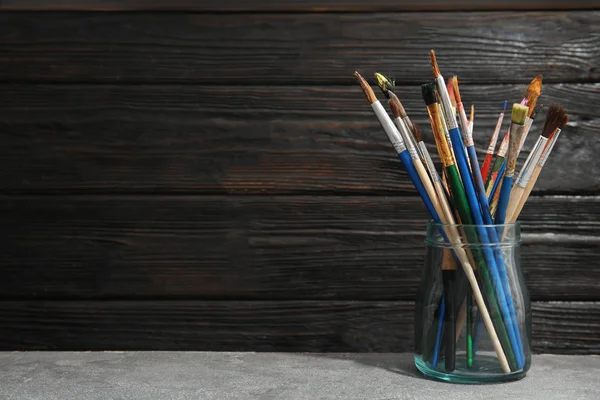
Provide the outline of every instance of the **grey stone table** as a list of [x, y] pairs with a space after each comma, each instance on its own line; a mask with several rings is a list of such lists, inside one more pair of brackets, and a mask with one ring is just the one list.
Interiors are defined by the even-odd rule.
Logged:
[[304, 399], [382, 400], [421, 399], [468, 400], [483, 399], [539, 399], [543, 400], [560, 399], [600, 399], [600, 356], [570, 356], [540, 355], [534, 356], [533, 365], [527, 377], [520, 381], [493, 385], [469, 386], [444, 383], [424, 379], [413, 366], [411, 354], [323, 354], [301, 353], [227, 353], [205, 352], [6, 352], [0, 354], [0, 399], [79, 399], [259, 399], [263, 400]]

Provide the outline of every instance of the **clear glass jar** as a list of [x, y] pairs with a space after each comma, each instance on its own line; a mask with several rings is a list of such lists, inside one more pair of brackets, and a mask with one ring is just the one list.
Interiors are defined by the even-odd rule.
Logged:
[[431, 222], [427, 225], [426, 248], [426, 258], [416, 303], [415, 318], [415, 364], [420, 371], [429, 377], [459, 383], [488, 383], [519, 379], [523, 377], [529, 369], [531, 360], [531, 310], [529, 297], [523, 278], [520, 263], [520, 224], [494, 225], [442, 225]]

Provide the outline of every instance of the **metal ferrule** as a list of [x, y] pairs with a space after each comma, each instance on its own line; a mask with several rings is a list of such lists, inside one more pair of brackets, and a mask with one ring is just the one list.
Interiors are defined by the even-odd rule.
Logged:
[[540, 158], [548, 141], [549, 140], [541, 135], [539, 138], [524, 164], [518, 177], [515, 184], [521, 187], [525, 188], [527, 185]]
[[435, 80], [437, 84], [439, 93], [441, 98], [444, 110], [444, 114], [448, 127], [448, 131], [458, 127], [457, 123], [450, 99], [443, 76], [439, 75]]
[[450, 137], [449, 132], [448, 126], [445, 119], [442, 107], [442, 105], [438, 103], [436, 103], [439, 111], [440, 121], [441, 119], [441, 124], [444, 135], [445, 135], [450, 148], [452, 148], [452, 142]]
[[463, 102], [457, 104], [460, 119], [461, 123], [461, 131], [463, 140], [466, 147], [474, 146], [471, 130], [469, 126], [469, 122], [466, 116], [466, 111], [465, 113]]
[[421, 152], [424, 156], [426, 166], [431, 176], [433, 183], [440, 182], [440, 177], [435, 168], [435, 166], [427, 149], [425, 143], [422, 141], [418, 143], [419, 149], [420, 147]]
[[406, 117], [402, 118], [402, 119], [406, 125], [408, 127], [409, 131], [414, 132], [414, 130], [412, 122], [408, 116], [408, 114]]
[[388, 114], [379, 101], [377, 101], [371, 104], [373, 110], [376, 116], [389, 139], [397, 153], [399, 154], [407, 150], [403, 140], [401, 135], [398, 130], [395, 126]]
[[549, 142], [547, 146], [539, 160], [537, 165], [540, 167], [543, 167], [556, 142], [558, 138], [561, 131], [561, 129], [557, 128]]
[[509, 140], [505, 140], [503, 139], [500, 146], [498, 153], [499, 156], [501, 157], [505, 157], [508, 150]]
[[403, 120], [399, 117], [395, 117], [394, 122], [395, 124], [401, 134], [404, 141], [406, 147], [412, 159], [415, 160], [420, 158], [419, 154], [416, 147], [414, 139], [412, 136]]
[[526, 117], [525, 127], [523, 133], [520, 144], [519, 148], [521, 149], [523, 146], [525, 142], [533, 122], [533, 119]]

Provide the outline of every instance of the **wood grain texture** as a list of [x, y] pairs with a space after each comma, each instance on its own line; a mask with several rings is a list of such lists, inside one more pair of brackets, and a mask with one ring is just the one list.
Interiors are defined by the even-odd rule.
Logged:
[[443, 74], [460, 73], [462, 79], [479, 83], [515, 83], [541, 73], [547, 82], [594, 82], [600, 79], [600, 11], [548, 12], [393, 13], [288, 14], [266, 13], [238, 14], [142, 13], [0, 13], [0, 81], [149, 82], [191, 82], [211, 84], [351, 84], [353, 70], [391, 69], [398, 71], [397, 82], [420, 83], [431, 79], [427, 52], [435, 47]]
[[[228, 87], [160, 85], [17, 85], [0, 84], [0, 189], [6, 193], [94, 192], [99, 193], [293, 194], [301, 193], [344, 194], [412, 194], [416, 193], [358, 87]], [[536, 187], [536, 193], [565, 194], [600, 193], [600, 184], [596, 176], [587, 171], [600, 169], [600, 140], [600, 119], [597, 112], [597, 99], [600, 94], [600, 84], [549, 84], [544, 86], [540, 103], [561, 103], [568, 109], [570, 121]], [[482, 158], [504, 100], [517, 101], [526, 86], [526, 81], [519, 85], [463, 85], [462, 91], [466, 104], [476, 104], [475, 139]], [[397, 91], [412, 119], [420, 123], [432, 154], [436, 154], [419, 87], [399, 86]], [[545, 118], [542, 111], [524, 148], [530, 150]]]
[[596, 1], [590, 0], [581, 0], [566, 2], [562, 0], [510, 0], [501, 2], [476, 0], [464, 0], [451, 2], [443, 0], [402, 0], [374, 0], [367, 2], [360, 0], [282, 0], [278, 1], [266, 0], [225, 0], [215, 1], [179, 0], [126, 0], [120, 1], [108, 0], [56, 0], [51, 2], [47, 0], [1, 0], [0, 5], [0, 10], [40, 10], [49, 11], [66, 10], [89, 11], [189, 11], [212, 12], [255, 12], [259, 11], [280, 12], [313, 12], [317, 13], [332, 12], [366, 12], [389, 11], [455, 11], [478, 10], [560, 10], [595, 9], [599, 7]]
[[[134, 299], [145, 298], [178, 299], [259, 299], [276, 301], [294, 299], [385, 300], [413, 300], [416, 293], [425, 256], [424, 231], [427, 215], [419, 198], [402, 197], [190, 196], [72, 196], [4, 197], [0, 203], [0, 228], [7, 233], [2, 245], [3, 262], [0, 271], [0, 299]], [[531, 199], [525, 208], [522, 220], [525, 244], [522, 250], [522, 265], [532, 298], [538, 300], [600, 300], [600, 263], [597, 256], [600, 249], [600, 197], [544, 197]]]
[[[347, 352], [398, 352], [411, 351], [413, 338], [413, 306], [412, 302], [308, 301], [253, 302], [153, 301], [73, 301], [23, 302], [0, 302], [0, 318], [3, 322], [0, 331], [0, 350], [194, 350]], [[600, 303], [536, 302], [532, 304], [533, 314], [533, 352], [576, 354], [600, 354]]]

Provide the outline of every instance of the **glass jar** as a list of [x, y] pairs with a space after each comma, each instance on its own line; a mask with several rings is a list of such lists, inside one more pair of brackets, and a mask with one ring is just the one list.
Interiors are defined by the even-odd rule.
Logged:
[[426, 258], [416, 303], [415, 318], [415, 364], [420, 371], [429, 377], [459, 383], [489, 383], [523, 378], [531, 365], [531, 310], [529, 297], [523, 278], [520, 263], [520, 227], [518, 223], [502, 225], [442, 225], [431, 222], [427, 225], [426, 244]]

